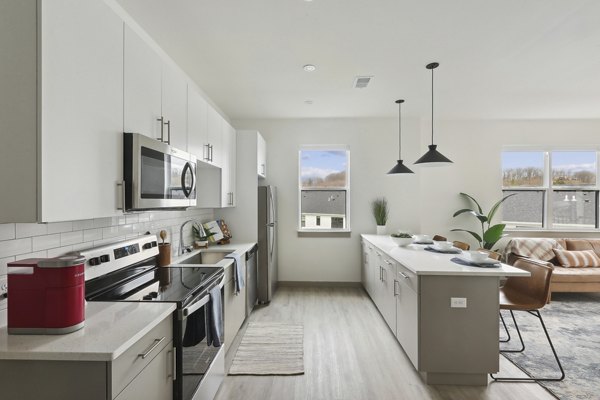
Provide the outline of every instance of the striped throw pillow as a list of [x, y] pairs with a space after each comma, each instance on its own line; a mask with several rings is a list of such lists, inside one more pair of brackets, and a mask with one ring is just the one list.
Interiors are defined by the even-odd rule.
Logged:
[[553, 249], [559, 263], [563, 267], [600, 267], [600, 258], [593, 250], [575, 251], [570, 251], [557, 249]]

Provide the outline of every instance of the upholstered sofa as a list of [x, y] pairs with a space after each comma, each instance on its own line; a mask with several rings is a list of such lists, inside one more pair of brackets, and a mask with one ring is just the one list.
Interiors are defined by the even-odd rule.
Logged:
[[[512, 266], [518, 258], [532, 258], [546, 262], [553, 267], [553, 272], [550, 289], [550, 293], [557, 292], [600, 292], [600, 267], [592, 267], [588, 265], [581, 267], [567, 267], [560, 265], [565, 263], [564, 255], [575, 254], [579, 253], [568, 253], [572, 251], [581, 251], [590, 250], [600, 257], [600, 239], [562, 239], [540, 238], [513, 238], [508, 243], [505, 249], [505, 261]], [[557, 258], [555, 249], [561, 257]]]

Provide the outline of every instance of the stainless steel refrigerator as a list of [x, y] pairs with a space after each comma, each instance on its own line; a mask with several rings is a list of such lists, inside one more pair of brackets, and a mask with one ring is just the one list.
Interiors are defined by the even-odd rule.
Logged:
[[272, 186], [258, 186], [258, 269], [257, 273], [258, 293], [258, 302], [262, 304], [270, 302], [277, 286], [277, 204], [276, 187]]

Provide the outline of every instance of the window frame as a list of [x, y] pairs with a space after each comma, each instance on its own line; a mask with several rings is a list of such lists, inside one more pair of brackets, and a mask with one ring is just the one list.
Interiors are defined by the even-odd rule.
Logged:
[[[298, 233], [319, 233], [323, 234], [334, 233], [351, 233], [351, 203], [350, 199], [351, 195], [351, 154], [349, 145], [301, 145], [298, 151], [298, 164], [297, 176], [298, 180], [297, 229]], [[345, 196], [346, 200], [345, 209], [346, 227], [342, 228], [318, 229], [302, 227], [302, 191], [345, 191]], [[302, 188], [302, 151], [342, 151], [346, 153], [346, 185], [341, 187], [333, 186], [314, 188]]]
[[[554, 207], [552, 199], [552, 194], [556, 191], [582, 191], [595, 192], [595, 199], [600, 198], [600, 146], [503, 146], [500, 153], [509, 152], [542, 152], [544, 155], [544, 170], [543, 185], [539, 186], [504, 186], [503, 180], [501, 188], [503, 195], [505, 191], [519, 192], [517, 191], [540, 191], [544, 192], [543, 198], [542, 227], [538, 228], [510, 226], [506, 226], [506, 231], [545, 231], [568, 232], [597, 232], [600, 228], [600, 200], [596, 202], [595, 228], [579, 228], [572, 227], [560, 228], [554, 227]], [[552, 174], [552, 152], [563, 152], [596, 152], [596, 185], [580, 186], [566, 185], [554, 186]], [[501, 166], [501, 172], [503, 172], [502, 164]]]

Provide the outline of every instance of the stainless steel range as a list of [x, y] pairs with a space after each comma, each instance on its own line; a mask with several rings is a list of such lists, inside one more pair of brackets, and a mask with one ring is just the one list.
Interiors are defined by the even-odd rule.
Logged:
[[[212, 399], [219, 387], [224, 376], [223, 325], [223, 295], [224, 273], [223, 268], [215, 267], [158, 267], [155, 262], [158, 251], [156, 236], [149, 235], [143, 237], [79, 252], [86, 257], [85, 273], [86, 281], [86, 301], [147, 301], [176, 303], [177, 309], [174, 318], [174, 339], [176, 372], [174, 378], [174, 399], [180, 400]], [[215, 314], [220, 299], [220, 315]]]

